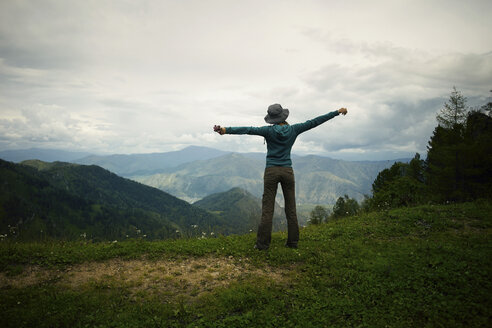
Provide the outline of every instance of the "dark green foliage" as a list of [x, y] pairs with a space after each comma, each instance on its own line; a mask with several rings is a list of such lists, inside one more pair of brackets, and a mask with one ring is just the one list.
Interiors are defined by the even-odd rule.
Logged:
[[436, 127], [433, 135], [429, 141], [427, 163], [427, 182], [436, 201], [460, 201], [482, 197], [491, 197], [492, 175], [491, 167], [492, 161], [492, 118], [480, 112], [473, 111], [468, 114], [465, 126], [456, 125], [451, 128]]
[[416, 153], [416, 154], [413, 159], [409, 162], [408, 166], [406, 169], [406, 173], [405, 175], [417, 181], [421, 182], [425, 182], [425, 161], [421, 159], [420, 153]]
[[25, 240], [52, 238], [101, 240], [129, 238], [173, 238], [194, 233], [190, 225], [199, 225], [202, 232], [229, 233], [234, 230], [217, 217], [159, 190], [120, 177], [97, 166], [87, 166], [56, 162], [46, 163], [39, 161], [29, 161], [22, 164], [14, 164], [0, 160], [0, 234]]
[[395, 162], [389, 169], [385, 169], [380, 172], [374, 181], [372, 185], [372, 190], [374, 194], [386, 188], [387, 185], [395, 180], [400, 177], [405, 176], [407, 169], [407, 164], [399, 162]]
[[444, 107], [437, 116], [438, 126], [436, 127], [428, 145], [427, 164], [427, 182], [434, 199], [438, 201], [445, 199], [450, 200], [462, 200], [465, 198], [464, 189], [464, 154], [465, 145], [463, 137], [463, 133], [467, 124], [466, 120], [467, 116], [466, 98], [454, 87], [449, 99], [444, 105]]
[[333, 215], [336, 219], [337, 218], [356, 215], [359, 211], [359, 205], [355, 199], [351, 199], [348, 195], [344, 195], [344, 197], [339, 197], [336, 203], [333, 208]]
[[392, 165], [392, 167], [384, 170], [379, 173], [373, 184], [373, 197], [365, 201], [364, 205], [367, 210], [382, 210], [384, 209], [415, 205], [424, 202], [427, 193], [424, 181], [424, 174], [425, 170], [424, 161], [420, 159], [418, 152], [413, 159], [408, 164], [398, 162]]
[[[420, 204], [429, 202], [462, 201], [492, 197], [492, 118], [478, 110], [467, 112], [466, 105], [466, 99], [455, 88], [448, 102], [438, 116], [439, 123], [429, 141], [426, 161], [421, 160], [418, 153], [408, 164], [402, 163], [395, 163], [391, 168], [381, 171], [373, 183], [373, 196], [364, 201], [364, 209], [385, 209]], [[480, 109], [486, 112], [489, 103]]]
[[459, 200], [463, 198], [462, 190], [464, 178], [463, 164], [464, 156], [463, 151], [465, 147], [462, 136], [462, 126], [456, 126], [452, 129], [447, 129], [437, 125], [429, 142], [428, 148], [427, 165], [428, 169], [426, 173], [428, 184], [433, 195], [437, 197], [442, 197], [446, 195], [445, 199], [452, 200]]
[[395, 208], [403, 206], [411, 206], [423, 203], [426, 192], [425, 185], [422, 183], [408, 176], [403, 176], [397, 178], [390, 183], [388, 183], [384, 189], [379, 192], [374, 194], [372, 201], [372, 209], [382, 209]]
[[325, 207], [318, 205], [317, 205], [310, 213], [309, 223], [315, 225], [320, 224], [327, 221], [329, 216], [329, 214]]
[[463, 151], [464, 155], [464, 165], [463, 171], [464, 178], [463, 189], [469, 199], [473, 199], [481, 197], [492, 198], [492, 117], [476, 111], [471, 111], [468, 116], [466, 127], [464, 133], [464, 142], [465, 146]]

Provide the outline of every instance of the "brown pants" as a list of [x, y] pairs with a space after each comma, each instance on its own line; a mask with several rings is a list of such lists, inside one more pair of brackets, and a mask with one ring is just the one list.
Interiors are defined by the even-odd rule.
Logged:
[[264, 191], [262, 201], [262, 217], [258, 229], [256, 247], [259, 249], [268, 249], [271, 241], [272, 224], [276, 194], [279, 181], [282, 188], [285, 201], [285, 211], [288, 227], [288, 237], [286, 245], [290, 247], [296, 247], [299, 239], [299, 230], [296, 211], [295, 192], [295, 181], [293, 169], [290, 167], [266, 167], [264, 175]]

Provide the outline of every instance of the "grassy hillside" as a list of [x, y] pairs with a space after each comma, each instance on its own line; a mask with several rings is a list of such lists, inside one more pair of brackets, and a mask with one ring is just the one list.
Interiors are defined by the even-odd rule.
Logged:
[[254, 234], [229, 237], [146, 242], [138, 240], [112, 243], [17, 243], [5, 240], [0, 243], [0, 309], [3, 327], [353, 327], [491, 327], [492, 289], [492, 240], [492, 203], [483, 201], [474, 203], [406, 208], [348, 218], [302, 229], [300, 248], [295, 250], [284, 247], [285, 233], [274, 233], [271, 250], [264, 252], [252, 249]]

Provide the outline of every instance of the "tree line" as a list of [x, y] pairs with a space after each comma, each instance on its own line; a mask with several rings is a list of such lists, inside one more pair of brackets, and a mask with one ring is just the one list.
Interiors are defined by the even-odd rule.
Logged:
[[435, 128], [427, 146], [427, 155], [424, 160], [418, 152], [409, 163], [397, 162], [387, 169], [381, 171], [372, 184], [372, 195], [365, 197], [361, 204], [346, 195], [338, 198], [331, 214], [322, 206], [318, 206], [311, 212], [310, 219], [311, 224], [317, 224], [332, 218], [354, 215], [361, 211], [385, 210], [399, 207], [433, 203], [463, 202], [481, 198], [488, 199], [492, 198], [492, 101], [476, 108], [467, 107], [467, 98], [459, 91], [454, 88], [449, 97], [436, 117], [438, 124]]

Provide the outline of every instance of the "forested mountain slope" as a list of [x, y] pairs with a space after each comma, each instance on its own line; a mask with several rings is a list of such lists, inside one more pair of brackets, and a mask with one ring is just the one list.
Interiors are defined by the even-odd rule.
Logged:
[[216, 216], [162, 191], [121, 177], [97, 166], [89, 166], [57, 162], [49, 163], [38, 161], [27, 161], [20, 165], [0, 160], [0, 233], [15, 234], [21, 239], [35, 239], [49, 237], [72, 239], [83, 235], [88, 238], [107, 239], [132, 237], [163, 238], [177, 237], [181, 235], [191, 235], [196, 233], [190, 225], [197, 225], [201, 231], [221, 233], [232, 233], [235, 229]]
[[[244, 189], [238, 188], [234, 188], [225, 192], [213, 194], [206, 197], [201, 200], [192, 204], [212, 212], [223, 218], [236, 227], [240, 232], [247, 233], [251, 231], [256, 231], [261, 218], [262, 204], [262, 200], [256, 197]], [[282, 208], [276, 203], [273, 221], [273, 230], [286, 230], [286, 224], [285, 215]]]

